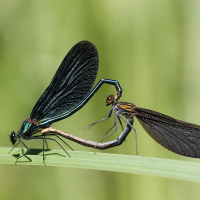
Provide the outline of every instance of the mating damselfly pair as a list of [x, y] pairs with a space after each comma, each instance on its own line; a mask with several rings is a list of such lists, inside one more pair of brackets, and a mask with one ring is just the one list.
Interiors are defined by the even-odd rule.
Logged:
[[[21, 142], [28, 151], [16, 159], [18, 159], [26, 155], [30, 150], [24, 142], [24, 140], [31, 140], [35, 139], [43, 140], [43, 161], [45, 165], [44, 148], [45, 140], [54, 140], [67, 154], [67, 152], [58, 141], [58, 139], [63, 141], [60, 136], [86, 146], [101, 149], [110, 148], [122, 144], [132, 129], [135, 131], [135, 137], [137, 136], [135, 128], [133, 126], [133, 119], [135, 116], [148, 134], [157, 142], [169, 150], [178, 154], [189, 157], [200, 158], [200, 126], [190, 123], [181, 121], [155, 111], [143, 108], [137, 107], [133, 104], [128, 102], [118, 102], [122, 94], [122, 89], [118, 81], [109, 79], [101, 79], [94, 88], [93, 86], [97, 75], [99, 64], [99, 56], [96, 48], [90, 41], [81, 41], [72, 47], [63, 60], [49, 85], [40, 97], [33, 108], [30, 115], [23, 123], [19, 132], [12, 132], [10, 135], [10, 140], [15, 147]], [[116, 96], [112, 95], [108, 96], [106, 100], [106, 106], [112, 106], [107, 117], [88, 126], [90, 127], [101, 121], [107, 120], [113, 112], [114, 116], [114, 125], [110, 128], [115, 128], [114, 131], [107, 135], [108, 136], [117, 130], [117, 119], [122, 127], [122, 132], [116, 141], [115, 140], [103, 143], [88, 141], [56, 129], [51, 127], [52, 123], [56, 122], [69, 117], [83, 107], [87, 103], [103, 84], [110, 84], [115, 86], [116, 90]], [[126, 127], [124, 130], [121, 119], [126, 122]], [[56, 139], [51, 137], [56, 135]], [[16, 144], [17, 139], [19, 142]]]

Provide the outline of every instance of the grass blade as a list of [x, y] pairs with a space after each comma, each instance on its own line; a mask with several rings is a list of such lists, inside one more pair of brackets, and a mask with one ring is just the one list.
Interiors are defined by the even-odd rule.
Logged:
[[[200, 182], [200, 163], [173, 160], [156, 158], [145, 157], [124, 155], [103, 153], [88, 152], [68, 151], [71, 157], [71, 158], [66, 155], [62, 150], [45, 150], [46, 159], [45, 161], [47, 166], [68, 167], [91, 169], [110, 171], [139, 174], [170, 178], [191, 181]], [[15, 159], [27, 150], [20, 148], [15, 148], [9, 155], [8, 153], [12, 148], [5, 148], [1, 147], [0, 150], [0, 164], [15, 164]], [[21, 158], [16, 164], [31, 165], [43, 165], [42, 153], [42, 149], [29, 149], [31, 150], [30, 154], [26, 157]]]

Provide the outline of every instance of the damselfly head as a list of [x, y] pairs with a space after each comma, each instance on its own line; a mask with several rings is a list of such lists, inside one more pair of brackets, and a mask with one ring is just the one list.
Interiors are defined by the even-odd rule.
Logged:
[[17, 134], [14, 132], [12, 132], [9, 137], [9, 138], [13, 145], [14, 145], [17, 140]]
[[107, 97], [105, 103], [106, 101], [106, 106], [113, 104], [115, 99], [114, 95], [110, 95]]

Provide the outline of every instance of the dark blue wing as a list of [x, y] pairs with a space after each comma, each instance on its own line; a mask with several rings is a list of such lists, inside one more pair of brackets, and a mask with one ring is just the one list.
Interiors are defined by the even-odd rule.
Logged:
[[88, 41], [81, 41], [74, 46], [67, 54], [59, 67], [50, 84], [46, 89], [38, 100], [33, 109], [30, 115], [31, 119], [36, 119], [37, 121], [41, 121], [46, 119], [50, 120], [64, 114], [74, 108], [85, 98], [92, 88], [95, 81], [96, 77], [98, 71], [99, 61], [98, 53], [96, 48], [93, 44]]

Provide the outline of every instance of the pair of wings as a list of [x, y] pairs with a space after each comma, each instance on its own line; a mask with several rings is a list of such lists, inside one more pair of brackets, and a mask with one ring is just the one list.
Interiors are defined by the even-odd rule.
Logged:
[[137, 107], [135, 109], [136, 115], [135, 115], [138, 120], [148, 134], [157, 142], [164, 147], [171, 151], [184, 156], [196, 158], [200, 158], [200, 126], [195, 124], [190, 123], [175, 119], [166, 115], [148, 109]]
[[82, 41], [73, 46], [72, 48], [68, 53], [63, 60], [49, 85], [40, 97], [36, 103], [29, 117], [38, 121], [42, 121], [47, 120], [51, 123], [55, 121], [54, 119], [60, 116], [65, 115], [71, 110], [76, 107], [79, 103], [83, 101], [90, 91], [94, 84], [97, 75], [99, 63], [99, 58], [98, 53], [96, 48], [93, 44], [88, 41]]

